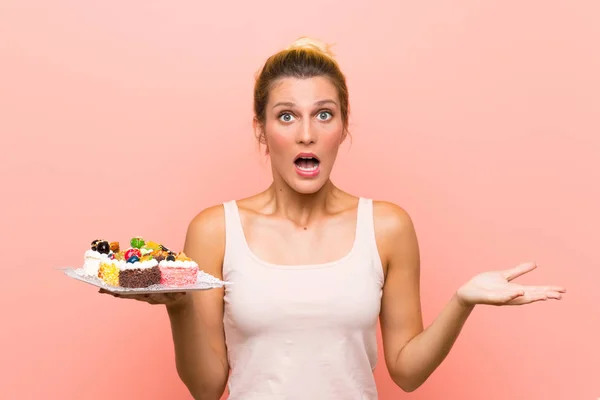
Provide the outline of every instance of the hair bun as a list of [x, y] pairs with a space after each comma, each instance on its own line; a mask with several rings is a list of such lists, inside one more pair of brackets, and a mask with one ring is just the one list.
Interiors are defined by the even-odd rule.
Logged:
[[302, 49], [316, 50], [332, 58], [334, 57], [333, 53], [330, 51], [331, 46], [319, 40], [308, 37], [300, 37], [289, 46], [287, 50]]

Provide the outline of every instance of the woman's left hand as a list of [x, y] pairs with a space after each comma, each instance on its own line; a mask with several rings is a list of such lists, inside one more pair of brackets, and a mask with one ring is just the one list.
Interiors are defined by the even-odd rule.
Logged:
[[485, 272], [477, 275], [456, 291], [459, 302], [466, 306], [473, 306], [477, 304], [500, 305], [520, 305], [527, 304], [538, 301], [544, 301], [550, 299], [562, 299], [562, 294], [566, 292], [565, 288], [558, 286], [528, 286], [512, 283], [514, 279], [533, 270], [538, 266], [534, 263], [525, 263], [508, 270]]

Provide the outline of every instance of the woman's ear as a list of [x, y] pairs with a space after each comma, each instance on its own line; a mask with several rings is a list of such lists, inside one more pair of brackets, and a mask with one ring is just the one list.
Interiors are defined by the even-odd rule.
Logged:
[[344, 128], [341, 138], [340, 143], [341, 144], [346, 140], [349, 135], [349, 132], [347, 128]]
[[265, 155], [269, 155], [269, 151], [266, 139], [266, 135], [265, 131], [264, 126], [256, 117], [254, 117], [253, 122], [253, 126], [254, 134], [259, 143], [259, 147], [261, 145], [265, 145]]

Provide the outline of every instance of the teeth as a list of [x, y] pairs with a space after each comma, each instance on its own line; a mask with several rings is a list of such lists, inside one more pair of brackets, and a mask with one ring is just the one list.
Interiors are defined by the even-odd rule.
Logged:
[[314, 165], [313, 167], [308, 167], [306, 168], [298, 166], [299, 169], [305, 171], [309, 172], [312, 171], [316, 170], [318, 167], [318, 165]]
[[298, 169], [304, 172], [312, 172], [317, 170], [320, 164], [318, 160], [316, 158], [309, 156], [302, 156], [297, 158], [296, 162], [295, 162]]

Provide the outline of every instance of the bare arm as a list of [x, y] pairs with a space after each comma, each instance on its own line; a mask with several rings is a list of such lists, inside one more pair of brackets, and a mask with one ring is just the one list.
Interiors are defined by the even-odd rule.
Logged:
[[376, 231], [378, 246], [387, 270], [387, 274], [382, 301], [381, 322], [385, 358], [392, 380], [405, 391], [413, 391], [423, 384], [447, 356], [476, 304], [498, 305], [523, 305], [551, 299], [560, 300], [566, 291], [565, 287], [552, 285], [530, 286], [521, 285], [513, 282], [518, 277], [537, 268], [535, 263], [523, 263], [508, 269], [483, 272], [473, 277], [456, 291], [446, 306], [430, 326], [423, 330], [419, 290], [420, 268], [418, 243], [412, 221], [405, 211], [391, 203], [377, 202], [375, 207]]
[[423, 328], [420, 298], [420, 261], [418, 241], [411, 219], [403, 209], [390, 203], [377, 202], [375, 207], [376, 233], [382, 259], [387, 266], [387, 274], [382, 296], [382, 309], [380, 317], [385, 358], [390, 375], [394, 382], [406, 392], [414, 391], [423, 384], [447, 356], [473, 308], [462, 306], [455, 295], [438, 317], [427, 329]]
[[[211, 289], [211, 290], [191, 292], [175, 304], [167, 306], [172, 330], [178, 374], [192, 395], [197, 400], [218, 400], [223, 394], [228, 377], [229, 369], [227, 359], [223, 323], [223, 289]], [[214, 206], [199, 213], [189, 225], [184, 246], [184, 253], [198, 263], [201, 270], [222, 279], [222, 266], [225, 242], [224, 217], [222, 206]]]

